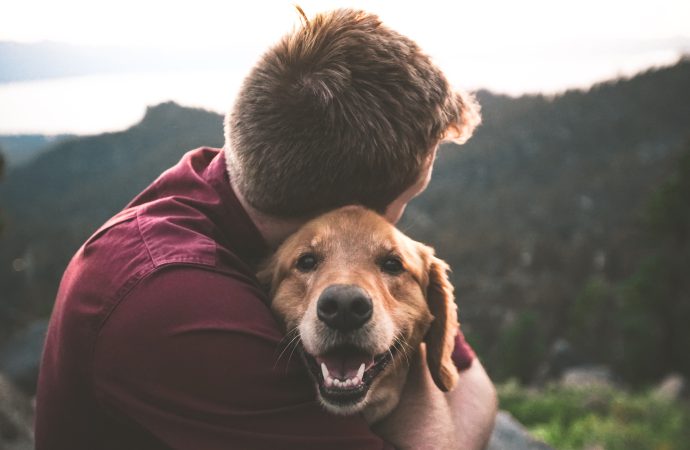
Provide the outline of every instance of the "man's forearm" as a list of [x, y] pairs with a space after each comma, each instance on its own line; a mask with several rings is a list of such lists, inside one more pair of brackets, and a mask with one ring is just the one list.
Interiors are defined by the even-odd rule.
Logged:
[[373, 429], [398, 449], [435, 449], [477, 450], [485, 447], [492, 432], [497, 406], [497, 397], [493, 385], [480, 362], [475, 358], [471, 367], [461, 372], [458, 383], [454, 390], [445, 394], [437, 388], [430, 376], [422, 348], [411, 366], [406, 385], [398, 407], [381, 422], [375, 425]]
[[457, 448], [464, 450], [484, 449], [491, 435], [497, 410], [498, 403], [495, 389], [485, 370], [478, 359], [475, 359], [469, 369], [462, 371], [456, 388], [452, 391], [445, 394], [451, 409], [458, 442]]

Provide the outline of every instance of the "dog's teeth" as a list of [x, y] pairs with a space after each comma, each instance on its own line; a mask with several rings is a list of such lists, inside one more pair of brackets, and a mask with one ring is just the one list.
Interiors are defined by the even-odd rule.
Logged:
[[363, 375], [365, 370], [365, 363], [362, 363], [359, 368], [356, 376], [361, 380], [363, 379]]
[[329, 372], [327, 366], [322, 361], [321, 366], [321, 368], [324, 379], [325, 381], [329, 376]]
[[324, 380], [326, 387], [330, 387], [333, 385], [334, 381], [333, 377], [327, 376]]
[[353, 386], [357, 386], [361, 384], [361, 379], [357, 376], [355, 376], [352, 380], [352, 382]]
[[353, 384], [351, 379], [347, 379], [343, 384], [343, 386], [347, 388], [352, 387]]

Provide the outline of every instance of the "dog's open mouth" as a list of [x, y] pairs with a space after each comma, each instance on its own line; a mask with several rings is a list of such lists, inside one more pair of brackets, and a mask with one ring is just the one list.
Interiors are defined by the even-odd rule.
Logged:
[[396, 348], [392, 347], [387, 351], [378, 355], [372, 355], [358, 348], [351, 346], [342, 346], [330, 350], [325, 354], [314, 356], [303, 350], [305, 359], [310, 370], [318, 383], [319, 391], [323, 399], [331, 403], [342, 405], [355, 404], [364, 399], [373, 381], [386, 367], [392, 361]]

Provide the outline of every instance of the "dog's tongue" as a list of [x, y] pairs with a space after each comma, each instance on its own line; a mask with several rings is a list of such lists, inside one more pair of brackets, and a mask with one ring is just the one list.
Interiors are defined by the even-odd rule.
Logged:
[[316, 357], [315, 358], [320, 367], [323, 362], [325, 364], [331, 377], [343, 380], [349, 379], [356, 376], [362, 364], [364, 364], [365, 370], [375, 363], [372, 356], [359, 350], [351, 349], [341, 349]]

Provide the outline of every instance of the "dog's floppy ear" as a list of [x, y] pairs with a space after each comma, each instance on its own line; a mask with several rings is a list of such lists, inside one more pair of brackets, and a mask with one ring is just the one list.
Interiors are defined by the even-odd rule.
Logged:
[[451, 356], [454, 349], [456, 335], [458, 331], [457, 309], [453, 294], [453, 287], [448, 279], [449, 266], [441, 259], [431, 256], [429, 265], [428, 274], [427, 300], [430, 311], [434, 318], [426, 335], [425, 339], [427, 350], [427, 362], [434, 382], [444, 392], [451, 390], [457, 382], [459, 375]]

